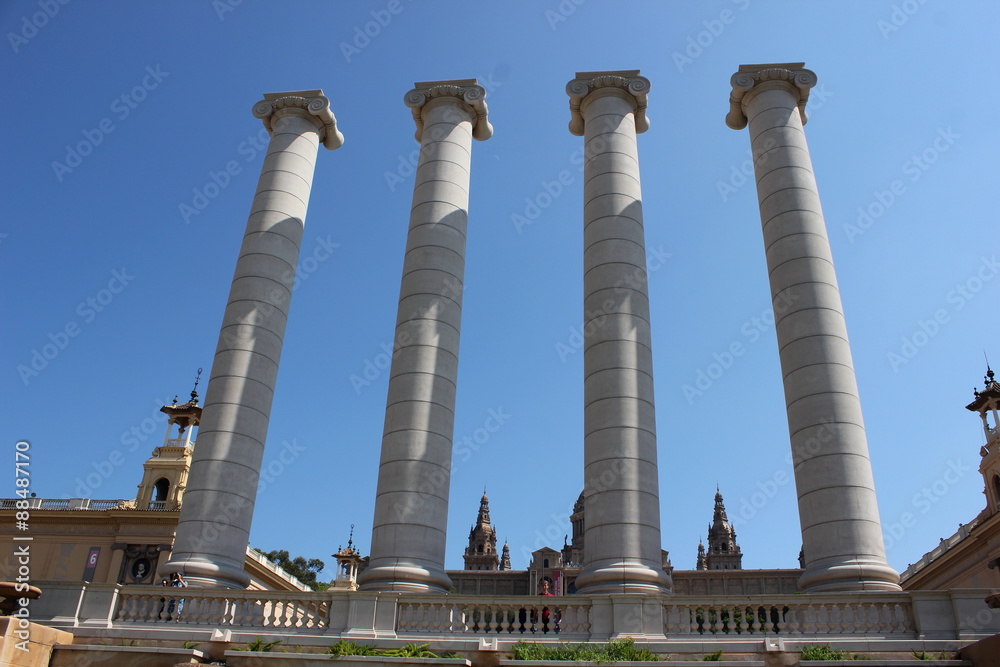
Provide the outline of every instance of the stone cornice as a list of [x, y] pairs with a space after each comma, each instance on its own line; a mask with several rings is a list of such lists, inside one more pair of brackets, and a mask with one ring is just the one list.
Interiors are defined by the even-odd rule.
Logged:
[[779, 85], [783, 84], [798, 97], [797, 107], [803, 124], [808, 120], [806, 109], [810, 89], [816, 85], [817, 77], [812, 71], [804, 68], [804, 63], [776, 63], [778, 64], [742, 65], [731, 78], [732, 91], [730, 97], [730, 110], [726, 117], [726, 123], [730, 128], [739, 130], [745, 128], [748, 121], [745, 114], [744, 104], [747, 96], [756, 86], [770, 83]]
[[424, 125], [422, 113], [425, 105], [435, 100], [443, 98], [453, 98], [455, 102], [469, 113], [472, 124], [472, 138], [482, 141], [491, 137], [494, 130], [488, 120], [488, 108], [485, 101], [486, 91], [475, 79], [456, 80], [425, 82], [416, 82], [413, 89], [404, 95], [404, 102], [411, 110], [416, 127], [415, 138], [419, 143], [422, 139]]
[[621, 70], [623, 71], [577, 72], [576, 77], [567, 84], [566, 91], [570, 98], [571, 121], [568, 128], [573, 135], [580, 136], [584, 135], [584, 120], [580, 110], [586, 97], [598, 90], [605, 89], [617, 89], [633, 99], [636, 132], [641, 133], [648, 129], [649, 121], [646, 115], [647, 95], [650, 88], [649, 80], [639, 75], [639, 70]]
[[269, 133], [273, 133], [273, 123], [283, 115], [289, 113], [297, 113], [311, 119], [320, 131], [321, 141], [327, 149], [335, 149], [343, 145], [344, 138], [338, 129], [336, 119], [330, 108], [330, 102], [322, 90], [264, 93], [264, 99], [255, 104], [252, 110], [253, 115], [261, 120]]

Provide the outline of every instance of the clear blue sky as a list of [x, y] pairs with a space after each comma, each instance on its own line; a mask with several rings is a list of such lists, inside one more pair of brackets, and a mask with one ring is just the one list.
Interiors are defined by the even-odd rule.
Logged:
[[[523, 567], [532, 548], [561, 545], [572, 503], [582, 488], [582, 358], [577, 337], [582, 314], [582, 187], [564, 87], [577, 71], [638, 69], [651, 80], [649, 131], [639, 137], [650, 276], [663, 543], [678, 568], [691, 568], [720, 484], [749, 567], [794, 567], [800, 540], [777, 353], [754, 186], [740, 172], [748, 157], [749, 137], [725, 127], [730, 77], [741, 63], [804, 61], [818, 76], [807, 132], [837, 267], [864, 410], [884, 528], [912, 513], [915, 523], [887, 541], [889, 562], [902, 570], [984, 507], [977, 455], [983, 438], [978, 418], [963, 408], [982, 381], [984, 349], [1000, 365], [997, 330], [996, 158], [998, 143], [995, 34], [997, 3], [900, 0], [826, 3], [749, 0], [690, 2], [513, 1], [509, 2], [182, 2], [16, 1], [0, 4], [0, 73], [5, 81], [2, 252], [4, 322], [0, 363], [6, 417], [0, 431], [11, 460], [16, 439], [31, 441], [33, 490], [43, 497], [133, 498], [143, 462], [162, 438], [159, 405], [190, 390], [197, 367], [208, 371], [261, 161], [261, 124], [249, 111], [264, 92], [323, 88], [347, 140], [343, 149], [320, 153], [302, 248], [302, 281], [293, 298], [264, 468], [290, 443], [297, 456], [259, 494], [252, 545], [325, 559], [346, 541], [350, 523], [362, 551], [368, 550], [387, 383], [382, 345], [391, 342], [412, 184], [413, 122], [401, 99], [415, 81], [477, 77], [486, 87], [495, 137], [475, 144], [455, 440], [475, 437], [493, 409], [510, 417], [477, 448], [456, 448], [447, 565], [456, 569], [485, 485], [501, 540], [509, 539], [515, 567]], [[20, 372], [51, 343], [38, 374]], [[743, 353], [730, 361], [725, 355], [735, 342]]]

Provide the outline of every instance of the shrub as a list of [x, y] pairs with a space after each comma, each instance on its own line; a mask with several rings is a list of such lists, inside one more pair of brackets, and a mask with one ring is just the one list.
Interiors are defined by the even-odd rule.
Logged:
[[849, 659], [849, 656], [842, 651], [834, 650], [830, 644], [822, 645], [807, 645], [802, 647], [800, 658], [803, 660], [836, 660]]

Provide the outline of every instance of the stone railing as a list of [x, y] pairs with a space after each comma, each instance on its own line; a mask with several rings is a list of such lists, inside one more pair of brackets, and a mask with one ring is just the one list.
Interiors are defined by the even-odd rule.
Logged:
[[507, 645], [521, 639], [545, 643], [599, 641], [622, 635], [642, 636], [649, 641], [724, 642], [762, 642], [774, 637], [796, 642], [811, 640], [958, 640], [983, 638], [1000, 632], [1000, 609], [990, 609], [984, 600], [990, 591], [979, 589], [772, 596], [731, 596], [727, 597], [610, 595], [550, 597], [524, 596], [432, 596], [331, 589], [323, 592], [228, 590], [39, 581], [43, 595], [31, 605], [32, 619], [50, 626], [134, 629], [226, 628], [250, 636], [267, 628], [267, 635], [305, 635], [367, 640], [417, 640], [434, 643], [490, 641]]
[[474, 597], [458, 596], [429, 598], [404, 596], [397, 603], [396, 631], [401, 634], [488, 635], [552, 635], [586, 637], [590, 635], [590, 616], [591, 602], [589, 598], [572, 596], [539, 598], [522, 596], [510, 597]]
[[172, 621], [192, 625], [219, 627], [321, 630], [327, 629], [329, 622], [330, 602], [313, 593], [266, 591], [221, 591], [202, 589], [129, 586], [120, 591], [116, 610], [111, 622], [154, 624]]
[[[84, 498], [56, 499], [31, 498], [23, 499], [13, 498], [9, 499], [0, 499], [0, 509], [5, 510], [18, 509], [18, 502], [22, 503], [21, 509], [58, 510], [104, 510], [116, 508], [129, 501], [121, 499], [113, 499], [101, 500]], [[27, 506], [22, 505], [26, 502]]]
[[807, 636], [816, 637], [833, 635], [840, 636], [915, 637], [911, 599], [905, 594], [881, 594], [872, 599], [855, 596], [797, 596], [735, 599], [715, 598], [688, 598], [664, 604], [664, 634], [668, 636], [696, 635], [733, 637], [759, 635]]

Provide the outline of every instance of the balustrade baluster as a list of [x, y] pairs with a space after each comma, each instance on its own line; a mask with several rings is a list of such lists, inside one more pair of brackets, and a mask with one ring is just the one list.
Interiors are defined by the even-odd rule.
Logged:
[[743, 607], [739, 608], [740, 616], [738, 623], [738, 630], [739, 634], [744, 635], [749, 634], [750, 626], [749, 618], [753, 612], [751, 607]]

